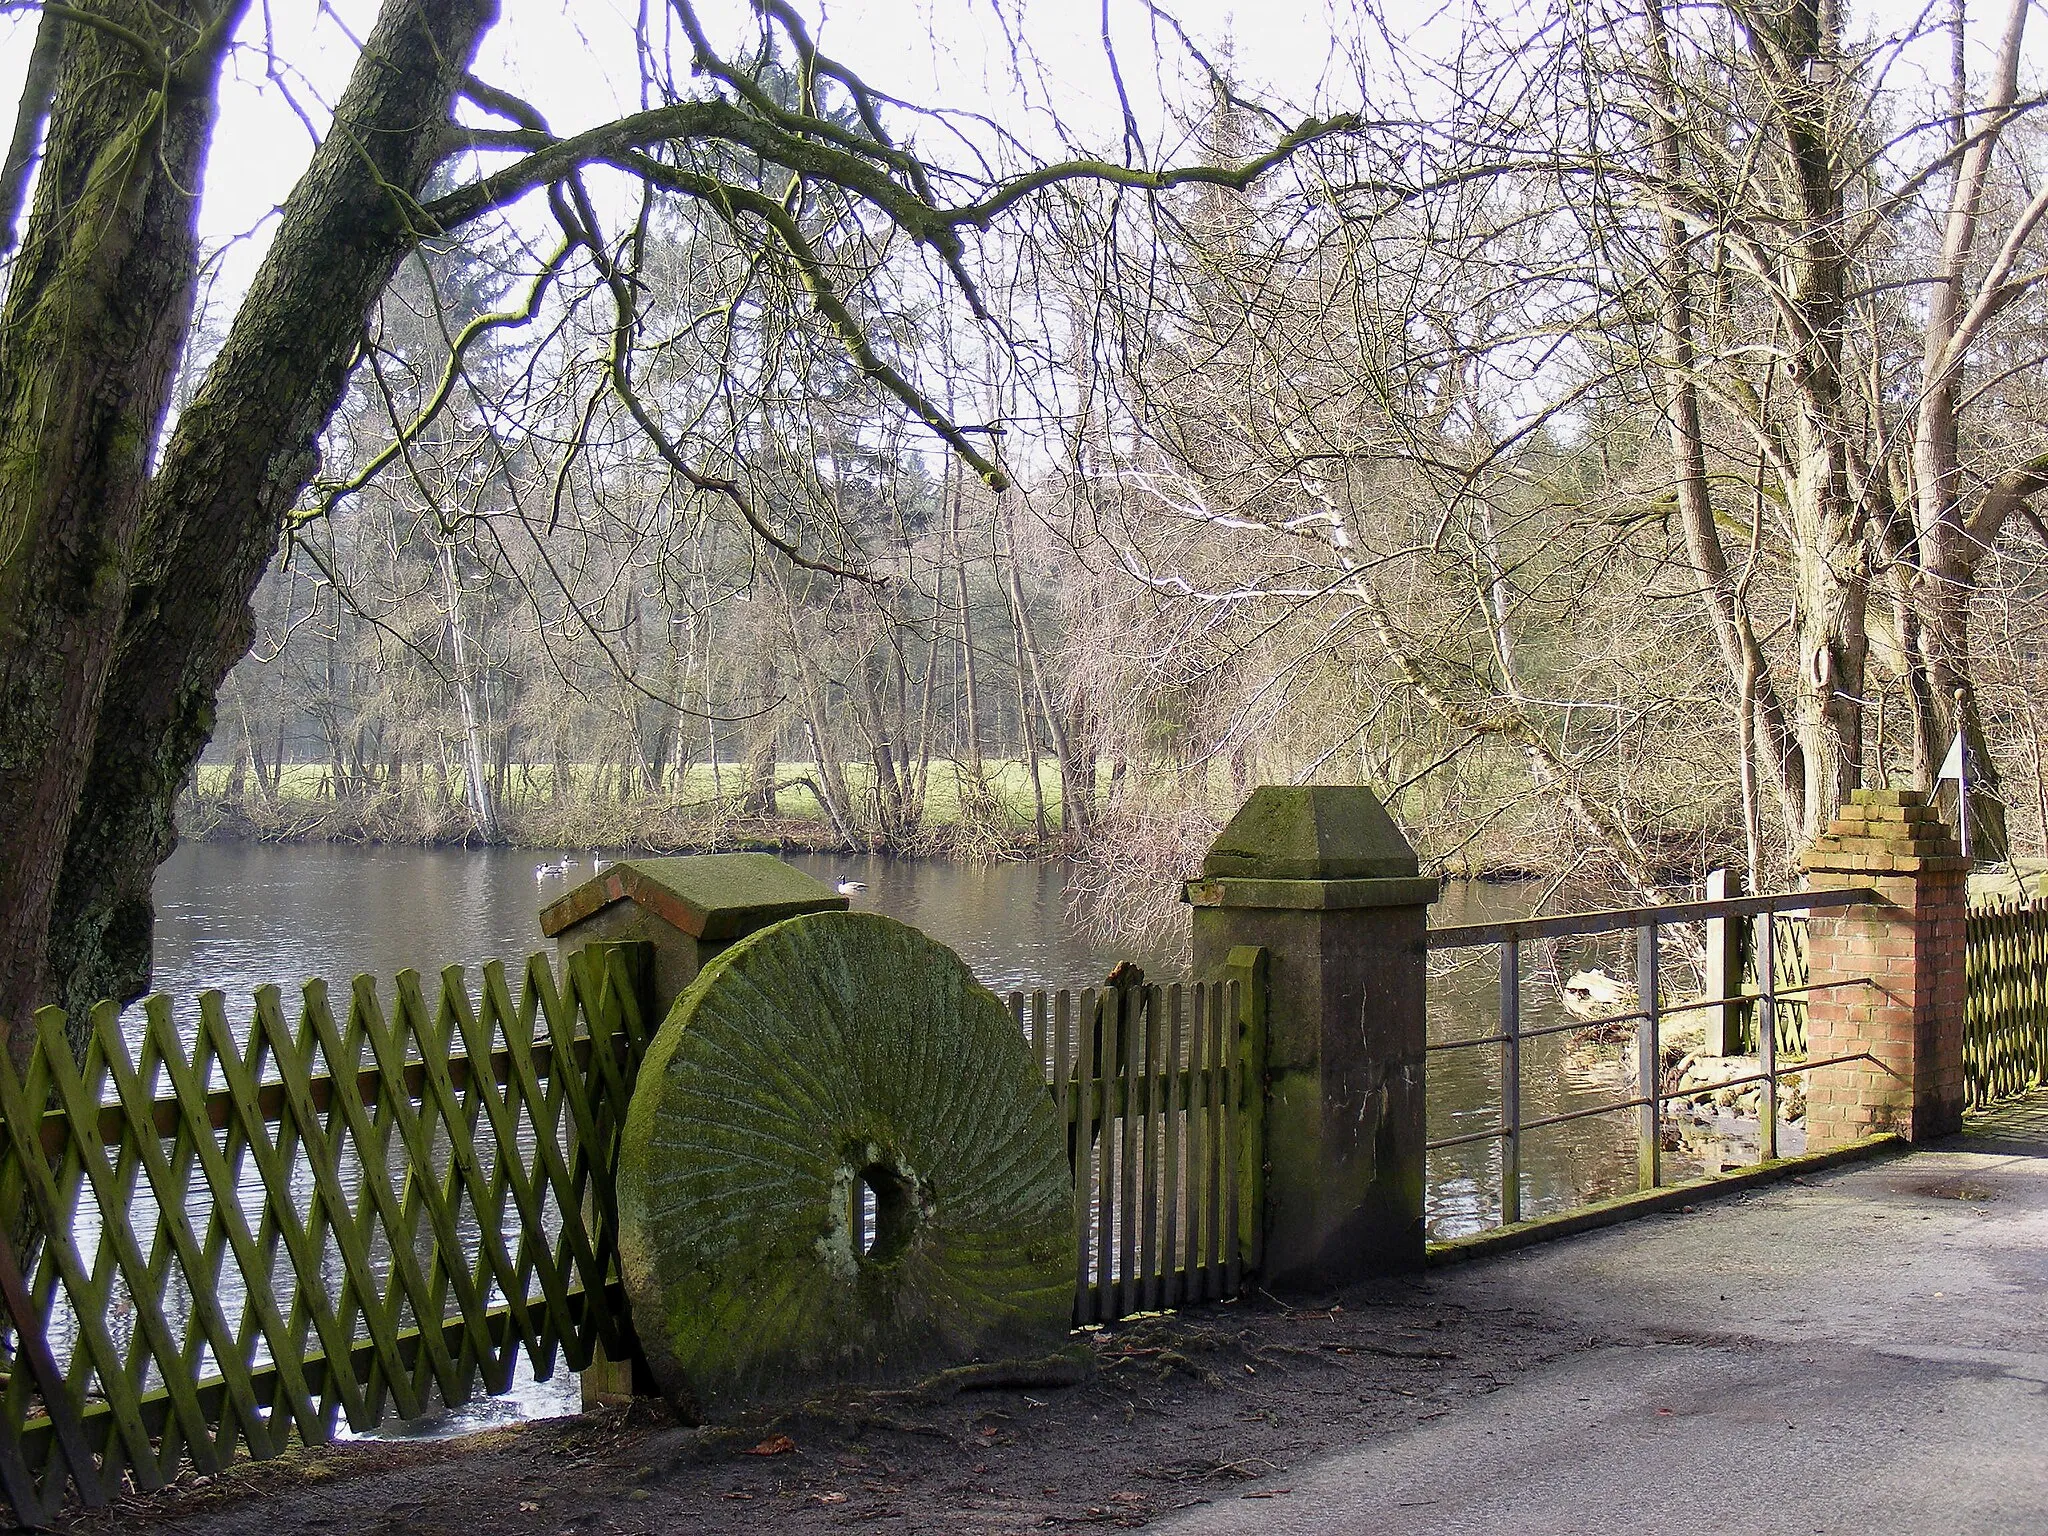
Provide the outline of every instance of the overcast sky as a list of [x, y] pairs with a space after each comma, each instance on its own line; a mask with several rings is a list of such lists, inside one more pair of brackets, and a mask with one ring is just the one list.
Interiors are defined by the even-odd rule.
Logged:
[[[1101, 44], [1102, 0], [802, 0], [822, 45], [883, 89], [919, 102], [987, 112], [1044, 154], [1061, 149], [1051, 112], [1067, 133], [1108, 151], [1116, 144], [1118, 115]], [[297, 178], [320, 128], [378, 8], [375, 0], [256, 0], [223, 90], [221, 118], [207, 175], [201, 225], [209, 245], [224, 250], [222, 288], [230, 294], [245, 285], [269, 233], [271, 212]], [[1238, 80], [1300, 114], [1356, 106], [1356, 68], [1349, 56], [1374, 10], [1413, 39], [1453, 38], [1468, 0], [1170, 0], [1198, 47], [1220, 61], [1227, 48]], [[639, 85], [631, 37], [639, 0], [503, 0], [503, 17], [486, 40], [477, 72], [538, 104], [558, 131], [573, 131], [639, 105]], [[1110, 27], [1130, 91], [1157, 154], [1177, 148], [1161, 99], [1186, 85], [1172, 76], [1185, 62], [1139, 0], [1109, 0]], [[0, 20], [0, 92], [13, 103], [35, 17], [18, 12]], [[701, 0], [700, 10], [716, 34], [738, 40], [746, 30], [744, 0]], [[1902, 25], [1924, 0], [1880, 0], [1856, 9]], [[1986, 30], [2005, 0], [1972, 0], [1973, 21]], [[2030, 52], [2042, 57], [2048, 26], [2036, 24]], [[1020, 37], [1027, 53], [1020, 70], [1011, 52], [1011, 36]]]
[[[1117, 113], [1102, 52], [1100, 0], [813, 0], [819, 43], [884, 90], [923, 103], [983, 110], [1049, 151], [1057, 149], [1047, 106], [1071, 128], [1106, 145], [1114, 140]], [[224, 247], [226, 288], [240, 289], [267, 238], [270, 213], [287, 193], [311, 153], [310, 122], [320, 128], [354, 61], [355, 44], [375, 19], [377, 0], [257, 0], [229, 70], [205, 190], [201, 225], [210, 246]], [[504, 0], [503, 14], [479, 56], [478, 74], [537, 103], [558, 131], [573, 131], [639, 106], [639, 84], [631, 38], [637, 0]], [[1352, 0], [1254, 0], [1256, 23], [1240, 25], [1220, 0], [1183, 0], [1175, 8], [1198, 45], [1220, 57], [1227, 39], [1241, 76], [1302, 108], [1342, 106], [1352, 76], [1331, 40], [1355, 29], [1343, 15]], [[1139, 4], [1111, 0], [1111, 28], [1137, 108], [1155, 132], [1161, 123], [1152, 24]], [[0, 94], [14, 103], [35, 19], [19, 13], [0, 20]], [[732, 0], [703, 0], [701, 12], [723, 37], [743, 36], [743, 8]], [[1007, 20], [1031, 51], [1021, 86], [1004, 33]]]

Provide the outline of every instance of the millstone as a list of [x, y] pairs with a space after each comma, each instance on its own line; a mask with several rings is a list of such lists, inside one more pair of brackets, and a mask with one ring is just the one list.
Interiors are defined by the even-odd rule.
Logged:
[[1066, 1340], [1073, 1298], [1072, 1194], [1063, 1133], [1041, 1074], [1012, 1018], [953, 953], [912, 928], [878, 915], [830, 912], [797, 917], [755, 933], [714, 959], [675, 1004], [644, 1059], [624, 1130], [617, 1175], [622, 1275], [642, 1349], [665, 1394], [686, 1416], [718, 1416], [746, 1403], [789, 1399], [830, 1384], [903, 1382], [970, 1361], [1045, 1355]]

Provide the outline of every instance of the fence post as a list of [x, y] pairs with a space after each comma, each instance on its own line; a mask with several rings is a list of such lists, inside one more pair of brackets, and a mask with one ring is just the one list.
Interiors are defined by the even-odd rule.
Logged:
[[[767, 853], [738, 853], [620, 860], [539, 912], [542, 932], [555, 941], [563, 977], [570, 957], [592, 942], [643, 941], [651, 946], [653, 963], [640, 1000], [648, 1030], [658, 1029], [674, 1002], [710, 959], [747, 935], [789, 917], [816, 911], [846, 909], [847, 897]], [[579, 1379], [585, 1409], [657, 1392], [643, 1362], [611, 1360], [600, 1346]]]
[[[1704, 990], [1707, 998], [1729, 999], [1743, 991], [1743, 920], [1714, 917], [1705, 922]], [[1743, 1026], [1746, 1004], [1724, 1001], [1706, 1011], [1703, 1054], [1714, 1057], [1740, 1054], [1746, 1032]], [[1703, 897], [1711, 902], [1742, 894], [1742, 877], [1724, 867], [1707, 872]]]
[[1262, 1266], [1263, 1223], [1253, 1216], [1264, 1209], [1265, 1171], [1265, 1119], [1270, 993], [1270, 957], [1263, 949], [1242, 945], [1229, 950], [1218, 973], [1220, 980], [1237, 983], [1239, 1000], [1239, 1055], [1244, 1090], [1239, 1109], [1239, 1128], [1237, 1209], [1247, 1215], [1238, 1232], [1237, 1259], [1245, 1273], [1260, 1274]]
[[[1867, 1052], [1870, 1059], [1829, 1068], [1808, 1080], [1807, 1147], [1815, 1151], [1887, 1131], [1917, 1142], [1959, 1130], [1964, 1102], [1963, 1052], [1965, 997], [1966, 885], [1969, 861], [1923, 791], [1857, 790], [1826, 834], [1801, 857], [1811, 890], [1872, 887], [1880, 900], [1854, 907], [1813, 912], [1808, 921], [1808, 1055], [1815, 1060]], [[1872, 978], [1871, 985], [1848, 985], [1861, 976]]]
[[1200, 878], [1190, 881], [1195, 973], [1204, 979], [1225, 976], [1234, 949], [1256, 945], [1269, 955], [1263, 1146], [1264, 1201], [1259, 1220], [1263, 1283], [1278, 1288], [1319, 1288], [1369, 1273], [1418, 1268], [1424, 1256], [1423, 1201], [1426, 1154], [1424, 1079], [1426, 1005], [1424, 925], [1437, 883], [1419, 877], [1416, 855], [1373, 794], [1363, 787], [1267, 786], [1256, 790], [1209, 849]]

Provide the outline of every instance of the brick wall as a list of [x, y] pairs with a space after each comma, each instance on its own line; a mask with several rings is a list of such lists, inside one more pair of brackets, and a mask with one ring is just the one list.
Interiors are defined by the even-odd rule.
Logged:
[[[1964, 955], [1968, 862], [1939, 814], [1919, 791], [1858, 790], [1830, 829], [1801, 859], [1811, 890], [1869, 887], [1879, 893], [1877, 903], [1813, 913], [1809, 920], [1808, 951], [1810, 993], [1807, 1049], [1811, 1060], [1866, 1053], [1870, 1059], [1824, 1069], [1808, 1077], [1807, 1141], [1813, 1151], [1890, 1131], [1917, 1141], [1959, 1130], [1963, 1104]], [[1827, 986], [1865, 977], [1871, 984]]]

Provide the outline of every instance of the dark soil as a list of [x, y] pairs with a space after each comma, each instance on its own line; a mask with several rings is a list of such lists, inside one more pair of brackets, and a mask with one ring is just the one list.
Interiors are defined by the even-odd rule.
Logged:
[[1520, 1371], [1597, 1342], [1528, 1311], [1472, 1306], [1420, 1278], [1356, 1288], [1320, 1306], [1286, 1306], [1263, 1296], [1186, 1313], [1140, 1318], [1089, 1334], [1096, 1370], [1080, 1386], [855, 1396], [724, 1427], [683, 1428], [654, 1402], [435, 1443], [357, 1442], [243, 1467], [73, 1518], [71, 1532], [150, 1530], [277, 1536], [287, 1533], [561, 1533], [735, 1533], [870, 1528], [887, 1531], [994, 1533], [1094, 1525], [1136, 1527], [1193, 1503], [1288, 1496], [1290, 1470], [1323, 1450], [1358, 1444], [1445, 1414], [1462, 1401], [1503, 1386]]

